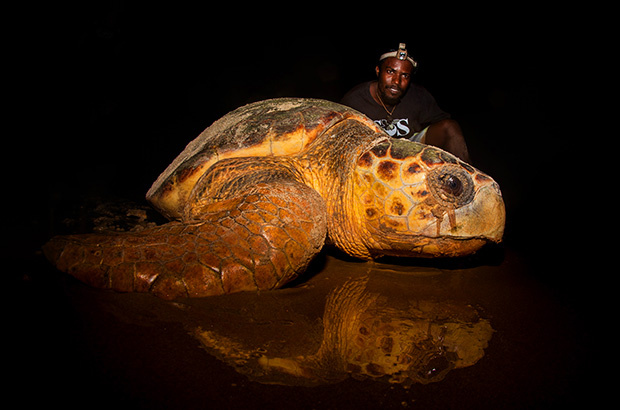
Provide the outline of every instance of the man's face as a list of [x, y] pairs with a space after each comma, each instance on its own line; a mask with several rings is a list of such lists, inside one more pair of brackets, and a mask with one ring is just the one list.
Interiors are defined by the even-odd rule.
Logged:
[[380, 95], [380, 97], [384, 103], [391, 105], [397, 104], [408, 89], [413, 66], [409, 61], [404, 60], [400, 60], [394, 57], [389, 57], [381, 63], [380, 67], [376, 67], [376, 73], [378, 77], [378, 84], [377, 91]]

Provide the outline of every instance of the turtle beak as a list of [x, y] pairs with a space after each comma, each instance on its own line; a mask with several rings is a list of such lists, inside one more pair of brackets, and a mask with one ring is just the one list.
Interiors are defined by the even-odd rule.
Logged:
[[455, 210], [452, 217], [449, 210], [447, 217], [444, 217], [440, 226], [440, 234], [448, 237], [463, 238], [481, 238], [495, 242], [500, 242], [503, 236], [505, 223], [505, 206], [499, 186], [496, 182], [492, 181], [481, 186], [476, 192], [473, 200], [464, 206]]
[[439, 167], [431, 171], [427, 177], [427, 185], [432, 196], [427, 203], [430, 208], [430, 217], [421, 219], [423, 227], [419, 225], [424, 236], [431, 238], [443, 237], [461, 240], [472, 239], [482, 239], [495, 242], [500, 242], [503, 236], [505, 220], [505, 206], [499, 186], [491, 177], [479, 172], [471, 175], [462, 168], [451, 165]]
[[[417, 240], [413, 242], [415, 246], [410, 252], [419, 256], [426, 257], [464, 256], [475, 252], [488, 242], [500, 242], [503, 236], [505, 220], [505, 206], [498, 184], [489, 178], [488, 182], [476, 188], [472, 199], [466, 204], [458, 208], [444, 207], [442, 212], [440, 207], [433, 211], [434, 217], [429, 218], [420, 233], [425, 240]], [[398, 246], [401, 255], [405, 246]]]

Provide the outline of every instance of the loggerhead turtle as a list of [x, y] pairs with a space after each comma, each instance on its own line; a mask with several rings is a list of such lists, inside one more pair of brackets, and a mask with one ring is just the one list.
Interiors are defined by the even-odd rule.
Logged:
[[253, 103], [236, 109], [215, 122], [192, 141], [159, 177], [147, 193], [147, 200], [172, 222], [134, 233], [74, 235], [53, 237], [44, 247], [45, 256], [58, 268], [93, 286], [121, 291], [150, 292], [162, 298], [195, 297], [280, 287], [301, 273], [327, 240], [351, 256], [369, 260], [385, 255], [420, 257], [452, 257], [473, 253], [489, 241], [500, 242], [504, 231], [505, 209], [499, 186], [492, 178], [438, 148], [403, 140], [391, 139], [369, 119], [353, 109], [329, 101], [310, 99], [274, 99]]

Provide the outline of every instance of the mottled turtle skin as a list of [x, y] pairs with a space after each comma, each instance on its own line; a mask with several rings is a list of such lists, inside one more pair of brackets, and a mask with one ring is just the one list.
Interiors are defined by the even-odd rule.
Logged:
[[222, 117], [192, 141], [155, 182], [147, 194], [149, 202], [172, 222], [135, 233], [72, 235], [52, 238], [44, 247], [45, 254], [58, 268], [93, 286], [129, 292], [151, 292], [163, 298], [198, 297], [244, 291], [277, 288], [296, 277], [328, 241], [351, 256], [369, 260], [385, 255], [420, 257], [462, 256], [472, 253], [489, 241], [500, 242], [504, 231], [505, 209], [499, 187], [492, 178], [438, 148], [408, 141], [391, 139], [369, 119], [353, 109], [327, 101], [310, 99], [273, 99], [246, 105]]

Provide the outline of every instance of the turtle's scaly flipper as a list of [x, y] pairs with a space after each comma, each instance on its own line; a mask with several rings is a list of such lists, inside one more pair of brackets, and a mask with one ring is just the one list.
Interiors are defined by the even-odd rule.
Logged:
[[47, 258], [61, 270], [92, 286], [123, 291], [151, 292], [163, 298], [197, 297], [245, 291], [277, 288], [292, 279], [303, 270], [323, 245], [326, 234], [325, 207], [323, 201], [315, 191], [297, 182], [282, 181], [275, 184], [263, 184], [256, 186], [246, 195], [212, 204], [206, 207], [199, 221], [192, 223], [173, 222], [136, 233], [76, 235], [54, 237], [43, 247]]

